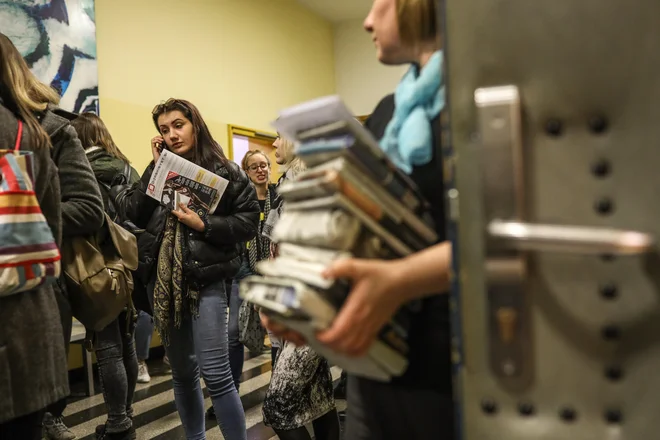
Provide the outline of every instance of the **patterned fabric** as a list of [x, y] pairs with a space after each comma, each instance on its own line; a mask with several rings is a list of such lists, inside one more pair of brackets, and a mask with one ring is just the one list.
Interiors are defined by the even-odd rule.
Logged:
[[60, 254], [51, 230], [42, 212], [33, 188], [33, 156], [31, 152], [19, 152], [24, 127], [19, 120], [19, 128], [14, 151], [0, 150], [0, 297], [7, 296], [34, 289], [42, 285], [55, 282], [60, 274]]
[[259, 315], [253, 304], [247, 301], [243, 301], [240, 306], [239, 313], [239, 342], [243, 344], [249, 351], [257, 353], [262, 351], [263, 348], [266, 331], [261, 323]]
[[[282, 341], [281, 346], [272, 372], [271, 381], [263, 405], [263, 417], [266, 425], [278, 430], [289, 430], [298, 428], [326, 414], [335, 408], [334, 393], [330, 368], [326, 360], [317, 354], [308, 346], [297, 347], [290, 342]], [[266, 229], [272, 233], [272, 229], [279, 219], [280, 214], [286, 202], [283, 202], [266, 217]], [[303, 164], [296, 158], [297, 167], [287, 169], [286, 178], [279, 180], [278, 185], [287, 180], [295, 178], [298, 173], [304, 170]], [[275, 258], [278, 253], [278, 247], [275, 243], [271, 243], [270, 250], [271, 258]]]
[[266, 425], [278, 430], [288, 430], [298, 428], [324, 415], [335, 408], [332, 379], [330, 368], [326, 360], [317, 354], [308, 346], [297, 347], [289, 342], [284, 342], [276, 360], [268, 390], [263, 405], [263, 417]]
[[268, 219], [271, 211], [271, 190], [268, 188], [266, 195], [264, 210], [260, 217], [259, 228], [257, 235], [247, 243], [248, 256], [250, 268], [253, 273], [256, 273], [256, 266], [257, 262], [268, 259], [270, 254], [270, 241], [268, 237], [263, 234], [265, 222], [265, 219]]
[[[163, 238], [159, 252], [157, 266], [157, 277], [154, 290], [154, 304], [153, 311], [154, 325], [164, 345], [169, 345], [169, 323], [173, 319], [175, 328], [180, 328], [186, 303], [193, 318], [197, 317], [199, 313], [199, 292], [186, 286], [183, 276], [183, 253], [184, 239], [183, 226], [176, 217], [170, 214], [166, 221]], [[173, 310], [174, 316], [170, 316]]]
[[[266, 331], [261, 323], [259, 315], [251, 303], [245, 301], [240, 305], [239, 316], [239, 341], [252, 352], [258, 352], [262, 350]], [[271, 211], [271, 191], [270, 187], [267, 191], [264, 207], [264, 211], [261, 214], [258, 233], [254, 238], [247, 243], [247, 250], [249, 266], [252, 273], [256, 273], [256, 264], [260, 261], [268, 259], [270, 255], [270, 239], [262, 234], [265, 222]]]

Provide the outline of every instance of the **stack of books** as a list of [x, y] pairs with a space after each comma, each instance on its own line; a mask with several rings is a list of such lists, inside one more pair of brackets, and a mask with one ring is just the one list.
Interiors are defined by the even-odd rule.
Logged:
[[333, 96], [308, 102], [282, 111], [274, 126], [286, 137], [296, 142], [296, 153], [309, 168], [295, 179], [280, 186], [279, 191], [286, 203], [271, 238], [280, 245], [277, 259], [259, 263], [257, 269], [260, 275], [246, 278], [241, 285], [242, 297], [258, 306], [273, 319], [302, 334], [317, 352], [349, 373], [382, 381], [387, 381], [404, 373], [407, 367], [408, 330], [418, 304], [412, 303], [402, 308], [381, 332], [365, 356], [356, 358], [338, 354], [316, 340], [316, 332], [329, 328], [350, 291], [350, 286], [346, 280], [325, 279], [322, 275], [326, 268], [336, 260], [347, 258], [366, 258], [387, 259], [400, 258], [434, 244], [438, 238], [427, 214], [427, 204], [408, 176], [398, 170], [382, 151], [373, 137], [351, 114], [339, 97]]

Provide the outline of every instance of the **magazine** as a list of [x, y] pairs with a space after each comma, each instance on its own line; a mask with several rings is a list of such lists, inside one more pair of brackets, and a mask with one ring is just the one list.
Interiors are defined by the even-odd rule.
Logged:
[[146, 194], [172, 209], [177, 209], [182, 202], [201, 217], [214, 212], [217, 207], [228, 184], [227, 180], [171, 152], [164, 150], [155, 165], [147, 190]]

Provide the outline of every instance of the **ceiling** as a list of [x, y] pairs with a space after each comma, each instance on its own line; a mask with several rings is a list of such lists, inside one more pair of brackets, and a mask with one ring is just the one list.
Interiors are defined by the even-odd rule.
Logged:
[[348, 20], [364, 19], [369, 12], [372, 4], [372, 0], [299, 0], [297, 1], [324, 18], [335, 23]]

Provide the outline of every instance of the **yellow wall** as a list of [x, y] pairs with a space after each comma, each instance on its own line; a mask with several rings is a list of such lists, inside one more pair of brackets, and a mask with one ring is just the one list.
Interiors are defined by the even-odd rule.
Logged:
[[270, 124], [282, 107], [335, 92], [333, 34], [331, 25], [291, 0], [96, 0], [96, 12], [101, 116], [108, 126], [116, 142], [138, 170], [142, 171], [151, 159], [149, 140], [157, 134], [151, 120], [151, 109], [169, 96], [187, 99], [199, 107], [214, 136], [223, 146], [227, 145], [227, 124], [235, 124], [261, 130], [272, 131]]
[[348, 107], [357, 115], [369, 115], [381, 99], [387, 95], [394, 92], [400, 80], [409, 67], [408, 65], [396, 66], [385, 66], [378, 61], [371, 35], [364, 30], [362, 19], [346, 21], [336, 24], [334, 30], [335, 69], [337, 93], [341, 95]]

